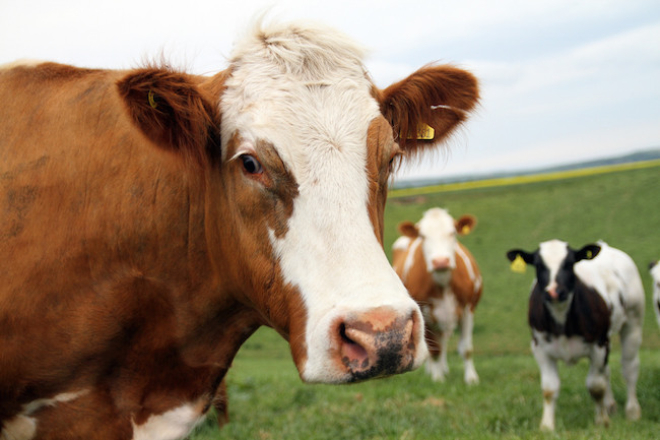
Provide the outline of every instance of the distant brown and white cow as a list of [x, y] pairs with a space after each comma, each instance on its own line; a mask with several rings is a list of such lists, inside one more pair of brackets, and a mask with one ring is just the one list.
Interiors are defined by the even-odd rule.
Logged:
[[[295, 365], [305, 382], [345, 383], [410, 371], [426, 359], [422, 313], [389, 265], [382, 248], [383, 212], [392, 163], [409, 154], [436, 145], [464, 120], [478, 101], [477, 81], [470, 73], [448, 66], [427, 66], [382, 91], [373, 85], [362, 63], [363, 51], [338, 32], [315, 26], [259, 23], [236, 45], [228, 69], [212, 77], [201, 77], [153, 66], [123, 71], [84, 69], [49, 62], [0, 68], [0, 286], [0, 436], [4, 439], [174, 439], [184, 436], [206, 413], [240, 345], [261, 325], [271, 326], [289, 341]], [[424, 123], [436, 130], [433, 138], [419, 141], [407, 137]]]
[[660, 265], [658, 261], [653, 261], [649, 266], [649, 270], [653, 280], [653, 307], [658, 325], [660, 326]]
[[640, 419], [641, 411], [636, 394], [636, 386], [639, 370], [639, 350], [642, 340], [642, 325], [644, 313], [644, 293], [640, 275], [632, 259], [625, 253], [602, 242], [585, 246], [578, 250], [571, 249], [564, 241], [552, 240], [540, 244], [539, 249], [532, 253], [517, 249], [507, 252], [507, 258], [512, 262], [535, 265], [536, 276], [529, 300], [529, 323], [532, 330], [532, 349], [540, 370], [544, 402], [541, 429], [555, 430], [555, 405], [561, 385], [556, 361], [562, 360], [571, 366], [584, 356], [590, 360], [590, 369], [585, 383], [596, 404], [595, 423], [609, 425], [609, 414], [617, 407], [611, 388], [608, 361], [611, 336], [618, 333], [621, 339], [622, 354], [621, 358], [622, 372], [627, 385], [626, 417], [632, 420]]
[[473, 361], [473, 346], [472, 339], [474, 320], [474, 312], [482, 293], [482, 277], [475, 259], [463, 244], [457, 241], [457, 235], [464, 235], [470, 232], [476, 224], [476, 218], [470, 215], [464, 215], [456, 221], [445, 209], [433, 208], [427, 211], [416, 225], [409, 221], [403, 222], [398, 226], [401, 235], [393, 245], [393, 267], [414, 299], [421, 305], [425, 319], [427, 340], [431, 355], [426, 364], [427, 371], [435, 381], [443, 381], [449, 370], [447, 360], [448, 342], [458, 323], [460, 323], [460, 338], [458, 350], [464, 361], [464, 381], [469, 384], [476, 384], [479, 380]]

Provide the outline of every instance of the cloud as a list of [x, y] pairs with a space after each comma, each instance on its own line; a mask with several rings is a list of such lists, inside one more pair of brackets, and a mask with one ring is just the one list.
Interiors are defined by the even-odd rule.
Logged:
[[489, 170], [514, 164], [548, 162], [545, 151], [557, 151], [560, 158], [574, 155], [637, 149], [660, 144], [660, 88], [656, 87], [660, 71], [660, 4], [655, 0], [539, 0], [524, 2], [517, 0], [464, 0], [460, 2], [444, 0], [368, 0], [364, 1], [266, 0], [190, 0], [184, 4], [176, 0], [94, 2], [86, 0], [26, 0], [4, 3], [0, 9], [0, 64], [22, 58], [47, 59], [89, 67], [128, 68], [164, 54], [176, 67], [188, 67], [193, 73], [213, 73], [225, 67], [234, 40], [255, 14], [267, 10], [273, 19], [313, 19], [335, 26], [371, 49], [366, 65], [379, 88], [399, 80], [426, 63], [437, 60], [453, 63], [473, 71], [482, 83], [482, 107], [451, 144], [450, 154], [437, 153], [430, 166], [418, 165], [419, 172], [454, 173], [460, 170]]

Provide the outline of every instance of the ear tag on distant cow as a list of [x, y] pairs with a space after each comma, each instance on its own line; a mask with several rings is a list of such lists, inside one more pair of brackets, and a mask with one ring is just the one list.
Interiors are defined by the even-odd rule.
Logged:
[[587, 250], [586, 255], [587, 259], [589, 260], [593, 259], [593, 254], [591, 250]]
[[153, 109], [156, 109], [158, 105], [155, 100], [153, 91], [151, 90], [149, 90], [148, 95], [148, 101], [150, 105]]
[[471, 230], [469, 225], [464, 225], [461, 230], [461, 234], [464, 235], [465, 235], [469, 234]]
[[429, 140], [434, 139], [435, 135], [434, 129], [430, 126], [423, 123], [418, 124], [417, 129], [415, 133], [409, 132], [405, 139]]
[[524, 273], [526, 270], [526, 264], [520, 254], [518, 254], [511, 264], [511, 269], [513, 272], [520, 273]]

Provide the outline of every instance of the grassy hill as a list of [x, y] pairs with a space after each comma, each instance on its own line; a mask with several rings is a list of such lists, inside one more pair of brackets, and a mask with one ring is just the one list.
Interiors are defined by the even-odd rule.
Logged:
[[[435, 206], [443, 207], [456, 217], [468, 212], [477, 217], [478, 223], [473, 232], [461, 240], [475, 256], [484, 274], [484, 295], [478, 310], [475, 332], [480, 331], [482, 324], [495, 325], [498, 317], [511, 317], [504, 320], [506, 338], [497, 342], [497, 352], [509, 353], [522, 347], [518, 339], [528, 339], [525, 318], [528, 290], [534, 275], [531, 269], [523, 276], [512, 273], [504, 256], [507, 250], [515, 247], [534, 250], [540, 242], [557, 237], [576, 247], [601, 239], [631, 255], [640, 270], [649, 300], [651, 292], [651, 281], [647, 271], [649, 261], [660, 259], [660, 198], [656, 190], [660, 167], [619, 172], [554, 181], [441, 193], [391, 199], [386, 210], [385, 245], [388, 252], [397, 235], [396, 226], [402, 220], [419, 220], [426, 209]], [[646, 325], [646, 343], [650, 347], [660, 348], [660, 336], [648, 301]]]
[[628, 164], [651, 161], [655, 161], [660, 159], [660, 148], [652, 148], [632, 153], [618, 156], [595, 159], [589, 161], [573, 162], [551, 167], [544, 167], [513, 172], [509, 171], [503, 171], [470, 175], [470, 174], [448, 177], [426, 178], [412, 178], [397, 180], [393, 183], [393, 188], [414, 188], [442, 184], [462, 182], [468, 182], [511, 177], [518, 176], [525, 176], [575, 170], [582, 170], [590, 168]]
[[212, 416], [190, 438], [195, 440], [218, 439], [436, 439], [539, 439], [556, 438], [538, 432], [542, 402], [538, 370], [529, 349], [530, 336], [526, 321], [527, 298], [534, 272], [530, 269], [523, 275], [510, 272], [504, 253], [513, 246], [534, 250], [542, 240], [561, 238], [575, 247], [601, 239], [629, 253], [640, 268], [647, 295], [647, 305], [641, 371], [638, 391], [643, 413], [642, 420], [636, 423], [627, 422], [621, 414], [626, 392], [620, 374], [618, 340], [614, 345], [610, 361], [614, 391], [620, 410], [609, 429], [593, 426], [593, 405], [584, 385], [588, 364], [584, 361], [571, 368], [561, 365], [562, 388], [557, 411], [558, 438], [637, 439], [657, 438], [657, 424], [660, 420], [660, 335], [651, 307], [651, 283], [647, 268], [649, 260], [660, 258], [660, 198], [657, 194], [659, 167], [552, 181], [436, 193], [390, 199], [386, 211], [385, 245], [387, 254], [397, 236], [396, 227], [401, 220], [418, 220], [426, 209], [433, 206], [446, 207], [455, 217], [467, 212], [475, 215], [479, 222], [471, 234], [462, 239], [475, 256], [484, 274], [484, 294], [477, 310], [474, 339], [476, 367], [482, 384], [468, 388], [462, 381], [462, 365], [455, 351], [456, 337], [452, 341], [449, 378], [442, 384], [434, 383], [420, 370], [392, 378], [347, 386], [305, 385], [299, 380], [286, 343], [270, 329], [261, 329], [241, 349], [228, 376], [231, 423], [219, 431]]

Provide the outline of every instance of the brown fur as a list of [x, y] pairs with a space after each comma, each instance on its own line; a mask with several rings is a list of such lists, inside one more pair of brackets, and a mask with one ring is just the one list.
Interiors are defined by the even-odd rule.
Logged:
[[394, 143], [392, 129], [386, 121], [382, 118], [378, 118], [369, 125], [367, 149], [368, 149], [368, 156], [375, 159], [367, 163], [367, 174], [369, 181], [369, 201], [368, 208], [371, 221], [374, 226], [374, 231], [381, 244], [383, 244], [384, 220], [384, 210], [387, 197], [388, 182], [392, 169], [392, 164], [395, 159], [400, 153], [398, 146]]
[[[469, 73], [464, 70], [445, 65], [429, 65], [420, 69], [405, 79], [386, 88], [380, 94], [381, 110], [394, 129], [395, 136], [399, 136], [398, 141], [402, 149], [408, 153], [415, 153], [433, 146], [442, 141], [458, 126], [466, 120], [469, 112], [473, 110], [479, 99], [477, 80]], [[435, 139], [429, 140], [407, 139], [407, 133], [415, 133], [419, 124], [427, 124], [435, 129]]]

